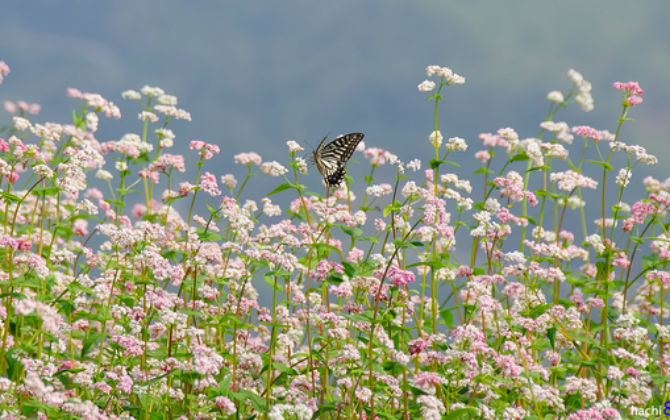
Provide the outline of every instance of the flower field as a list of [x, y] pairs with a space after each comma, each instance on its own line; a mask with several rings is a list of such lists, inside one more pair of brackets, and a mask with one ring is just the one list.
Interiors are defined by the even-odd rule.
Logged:
[[[654, 408], [670, 416], [670, 218], [670, 182], [644, 174], [658, 159], [619, 134], [635, 112], [644, 112], [643, 91], [637, 82], [616, 82], [612, 85], [621, 95], [620, 112], [605, 129], [561, 121], [565, 107], [594, 108], [590, 82], [573, 69], [568, 72], [568, 92], [553, 90], [547, 95], [548, 113], [532, 137], [524, 138], [510, 127], [479, 135], [478, 139], [444, 138], [440, 105], [450, 89], [467, 89], [464, 78], [446, 67], [429, 66], [416, 94], [427, 97], [426, 112], [434, 113], [434, 126], [416, 134], [435, 152], [405, 163], [369, 136], [360, 144], [348, 166], [365, 165], [365, 178], [348, 177], [338, 188], [307, 189], [305, 179], [320, 176], [303, 155], [310, 152], [301, 141], [287, 140], [285, 154], [271, 159], [252, 151], [231, 156], [211, 141], [177, 139], [169, 124], [192, 117], [173, 96], [154, 86], [123, 92], [123, 118], [137, 121], [137, 130], [112, 140], [97, 138], [98, 126], [122, 117], [121, 108], [99, 94], [67, 90], [75, 105], [71, 123], [39, 122], [40, 105], [6, 101], [0, 147], [0, 418], [9, 419], [245, 419], [297, 420], [320, 419], [607, 419], [644, 418], [644, 409]], [[265, 196], [252, 186], [257, 176], [271, 177], [275, 188]], [[468, 153], [480, 164], [464, 179], [459, 162]], [[11, 81], [9, 65], [0, 61], [0, 83]], [[170, 152], [187, 143], [187, 155]]]

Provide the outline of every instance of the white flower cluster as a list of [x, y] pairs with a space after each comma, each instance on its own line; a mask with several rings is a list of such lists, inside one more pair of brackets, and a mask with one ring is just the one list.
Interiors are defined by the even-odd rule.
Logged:
[[603, 242], [601, 237], [597, 234], [593, 234], [591, 235], [586, 237], [585, 240], [588, 243], [593, 246], [594, 249], [599, 253], [603, 253], [605, 250], [605, 246]]
[[465, 78], [455, 73], [448, 67], [443, 67], [435, 65], [431, 65], [426, 68], [427, 77], [436, 74], [449, 84], [465, 84]]
[[539, 126], [543, 129], [555, 133], [555, 138], [568, 144], [570, 144], [573, 142], [574, 136], [571, 134], [569, 125], [565, 122], [543, 121]]
[[630, 179], [632, 175], [632, 172], [630, 168], [621, 168], [615, 180], [616, 184], [622, 187], [626, 187], [629, 183]]
[[622, 142], [617, 141], [615, 142], [610, 142], [610, 147], [615, 150], [623, 150], [630, 154], [634, 154], [637, 160], [638, 161], [649, 165], [658, 163], [657, 157], [653, 155], [647, 153], [646, 149], [642, 146], [638, 145], [627, 145]]
[[469, 148], [466, 142], [463, 138], [457, 137], [453, 137], [448, 139], [447, 143], [445, 146], [448, 152], [449, 151], [465, 151]]
[[581, 74], [573, 69], [569, 69], [568, 74], [569, 78], [573, 81], [578, 90], [578, 92], [575, 98], [575, 101], [580, 104], [582, 109], [587, 112], [593, 110], [594, 106], [593, 98], [590, 92], [592, 87], [590, 82], [586, 81]]

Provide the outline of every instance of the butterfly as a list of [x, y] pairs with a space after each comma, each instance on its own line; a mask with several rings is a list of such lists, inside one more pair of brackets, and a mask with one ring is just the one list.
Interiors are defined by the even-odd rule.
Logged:
[[313, 160], [318, 170], [323, 177], [325, 182], [328, 187], [335, 187], [341, 183], [346, 173], [345, 165], [352, 155], [359, 143], [365, 135], [361, 133], [349, 133], [351, 134], [342, 135], [336, 138], [332, 141], [324, 146], [324, 143], [328, 136], [327, 134], [313, 153]]

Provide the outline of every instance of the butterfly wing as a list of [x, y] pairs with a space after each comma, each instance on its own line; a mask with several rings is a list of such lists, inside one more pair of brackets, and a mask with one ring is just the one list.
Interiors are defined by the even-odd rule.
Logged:
[[346, 163], [350, 158], [361, 140], [365, 135], [361, 133], [351, 133], [337, 137], [331, 142], [324, 146], [325, 137], [319, 146], [314, 152], [314, 161], [319, 171], [324, 178], [324, 180], [329, 187], [339, 185], [343, 179], [346, 173]]

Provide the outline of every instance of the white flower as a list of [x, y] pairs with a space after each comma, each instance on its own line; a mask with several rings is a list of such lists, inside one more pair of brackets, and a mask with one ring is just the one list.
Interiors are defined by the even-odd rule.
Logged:
[[176, 96], [165, 94], [161, 94], [163, 95], [158, 96], [157, 101], [159, 104], [176, 106], [178, 101]]
[[438, 129], [437, 131], [433, 131], [429, 136], [429, 140], [430, 142], [433, 147], [438, 148], [442, 145], [443, 137], [440, 131]]
[[559, 103], [560, 103], [564, 102], [564, 98], [563, 94], [559, 91], [555, 90], [550, 92], [547, 95], [547, 99], [552, 102]]
[[505, 254], [505, 260], [516, 264], [524, 264], [526, 263], [526, 259], [523, 253], [518, 251], [514, 251]]
[[434, 90], [436, 86], [435, 82], [429, 80], [425, 80], [418, 85], [418, 90], [421, 92], [429, 92]]
[[235, 188], [237, 184], [237, 180], [233, 174], [228, 174], [221, 176], [221, 180], [222, 184], [224, 184], [231, 190]]
[[33, 167], [33, 169], [37, 175], [47, 178], [52, 178], [53, 176], [53, 171], [50, 167], [45, 164], [38, 164]]
[[381, 197], [382, 195], [386, 195], [392, 193], [392, 189], [391, 185], [387, 183], [377, 185], [373, 185], [369, 187], [367, 187], [366, 192], [366, 194], [376, 197]]
[[590, 82], [586, 81], [581, 74], [573, 69], [569, 69], [568, 74], [569, 78], [573, 81], [578, 90], [578, 92], [575, 98], [575, 101], [580, 104], [584, 111], [591, 111], [594, 107], [593, 103], [593, 99], [590, 92], [592, 87]]
[[592, 245], [595, 250], [599, 253], [600, 253], [604, 252], [605, 248], [601, 237], [597, 234], [593, 234], [585, 238], [585, 241], [591, 245]]
[[122, 93], [121, 97], [125, 99], [136, 100], [141, 100], [141, 94], [138, 92], [134, 90], [127, 90], [123, 92]]
[[96, 172], [96, 178], [100, 179], [104, 181], [108, 181], [112, 179], [113, 179], [113, 175], [108, 171], [103, 169], [101, 169]]
[[123, 161], [118, 161], [115, 163], [115, 167], [119, 172], [124, 171], [128, 169], [128, 167], [127, 162]]
[[569, 69], [568, 73], [568, 77], [576, 84], [574, 85], [578, 85], [584, 80], [582, 74], [573, 69]]
[[281, 176], [288, 172], [286, 168], [277, 161], [273, 161], [269, 162], [264, 162], [261, 166], [261, 171], [271, 176], [276, 177]]
[[408, 181], [403, 188], [401, 192], [404, 197], [407, 197], [418, 192], [418, 188], [414, 181]]
[[150, 96], [157, 97], [162, 95], [165, 94], [164, 90], [158, 87], [153, 87], [146, 85], [142, 87], [141, 92], [143, 94], [147, 96]]
[[621, 168], [615, 180], [616, 184], [622, 187], [626, 187], [629, 183], [632, 173], [630, 168]]
[[292, 140], [288, 140], [286, 143], [289, 149], [289, 152], [292, 153], [302, 151], [305, 149], [299, 145], [296, 141]]
[[407, 168], [415, 172], [421, 169], [421, 161], [418, 159], [413, 159], [407, 164]]
[[32, 126], [31, 125], [30, 121], [22, 117], [15, 116], [13, 119], [14, 124], [14, 128], [19, 131], [23, 131], [30, 128]]
[[500, 203], [497, 199], [493, 198], [488, 198], [485, 203], [484, 205], [484, 209], [489, 212], [491, 213], [495, 213], [496, 212], [501, 208], [501, 204]]
[[465, 140], [459, 137], [453, 137], [448, 139], [447, 144], [445, 145], [447, 150], [450, 151], [458, 150], [459, 151], [466, 151], [468, 147], [468, 146]]

